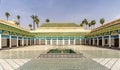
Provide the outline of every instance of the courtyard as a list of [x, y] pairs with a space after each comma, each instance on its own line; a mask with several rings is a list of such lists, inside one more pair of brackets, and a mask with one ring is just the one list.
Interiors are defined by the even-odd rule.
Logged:
[[[35, 46], [30, 46], [22, 47], [18, 48], [6, 49], [0, 51], [0, 70], [72, 70], [104, 70], [120, 70], [120, 51], [118, 50], [102, 48], [103, 47], [96, 47], [80, 45], [76, 46], [77, 45], [65, 46], [53, 46], [37, 45], [33, 45]], [[84, 57], [78, 58], [37, 58], [41, 55], [39, 54], [45, 54], [51, 49], [55, 49], [58, 48], [70, 49], [74, 50], [77, 53], [82, 53]]]
[[120, 4], [120, 0], [113, 1], [103, 0], [10, 0], [12, 1], [4, 0], [0, 0], [0, 55], [0, 70], [120, 70], [120, 10], [119, 8]]

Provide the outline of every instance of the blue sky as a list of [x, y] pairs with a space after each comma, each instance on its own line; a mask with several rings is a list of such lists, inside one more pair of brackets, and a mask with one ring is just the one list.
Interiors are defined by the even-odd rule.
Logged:
[[80, 24], [83, 19], [86, 18], [90, 21], [92, 20], [96, 20], [97, 22], [97, 23], [96, 27], [100, 25], [99, 23], [99, 19], [101, 18], [105, 18], [106, 19], [106, 23], [110, 21], [114, 20], [118, 18], [120, 18], [120, 0], [0, 0], [0, 18], [6, 20], [6, 18], [4, 14], [7, 10], [11, 15], [9, 19], [10, 20], [17, 20], [16, 17], [16, 15], [20, 15], [21, 17], [21, 26], [29, 28], [28, 26], [31, 22], [32, 25], [32, 19], [29, 17], [33, 14], [38, 15], [40, 19], [40, 24], [44, 23], [46, 18], [48, 18], [52, 21], [50, 22], [75, 22], [76, 24]]

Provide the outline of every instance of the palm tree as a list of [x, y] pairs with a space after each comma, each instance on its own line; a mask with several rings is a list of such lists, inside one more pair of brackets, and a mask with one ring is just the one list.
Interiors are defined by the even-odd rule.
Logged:
[[88, 24], [90, 31], [91, 29], [91, 23]]
[[20, 19], [21, 19], [20, 15], [17, 15], [17, 18], [19, 22], [19, 26], [20, 24]]
[[84, 28], [85, 30], [84, 23], [84, 19], [81, 24]]
[[48, 19], [46, 19], [46, 22], [49, 23], [51, 21]]
[[38, 28], [39, 21], [40, 22], [38, 18], [38, 16], [34, 16], [34, 21]]
[[19, 22], [15, 21], [14, 21], [16, 25], [19, 25]]
[[103, 25], [105, 21], [105, 19], [103, 18], [100, 19], [100, 24]]
[[35, 15], [35, 17], [34, 15], [35, 20], [39, 17]]
[[33, 28], [35, 31], [35, 20], [37, 16], [33, 15], [31, 17], [33, 21]]
[[91, 25], [93, 25], [93, 29], [96, 23], [95, 19], [94, 21], [93, 19], [91, 22]]
[[9, 15], [10, 16], [9, 12], [5, 12], [5, 16], [6, 16], [8, 22]]
[[83, 27], [83, 23], [81, 23], [80, 26]]
[[84, 19], [83, 22], [86, 26], [85, 28], [87, 29], [88, 22], [87, 19]]
[[36, 17], [35, 22], [38, 28], [38, 26], [40, 21], [38, 17], [37, 19]]
[[32, 30], [32, 24], [29, 24], [30, 30]]

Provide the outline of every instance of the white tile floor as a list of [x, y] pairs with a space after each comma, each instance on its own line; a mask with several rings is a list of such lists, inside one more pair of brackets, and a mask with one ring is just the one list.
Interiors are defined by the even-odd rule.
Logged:
[[113, 70], [120, 70], [120, 58], [93, 58], [93, 60], [101, 64], [102, 65], [106, 66], [108, 69]]
[[[56, 48], [56, 46], [28, 46], [30, 47], [25, 47], [12, 49], [6, 50], [0, 50], [0, 70], [13, 70], [17, 69], [21, 66], [22, 66], [26, 63], [32, 59], [35, 59], [32, 57], [36, 57], [43, 53], [46, 53], [46, 51], [52, 48]], [[84, 56], [86, 56], [96, 62], [102, 65], [107, 67], [108, 69], [115, 70], [120, 70], [120, 51], [118, 50], [108, 49], [96, 47], [86, 46], [80, 45], [82, 46], [66, 46], [63, 48], [69, 48], [74, 50], [79, 53], [83, 53]], [[31, 52], [26, 52], [26, 51], [30, 51]], [[35, 52], [35, 51], [39, 51], [40, 52]], [[31, 56], [26, 56], [29, 55]]]
[[29, 59], [0, 59], [0, 70], [14, 70], [18, 68], [23, 65], [29, 61], [31, 60]]

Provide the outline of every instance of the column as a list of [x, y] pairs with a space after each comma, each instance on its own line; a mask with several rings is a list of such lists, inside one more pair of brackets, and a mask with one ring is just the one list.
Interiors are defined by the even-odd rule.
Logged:
[[86, 44], [86, 37], [85, 39], [85, 46]]
[[28, 47], [29, 45], [29, 37], [28, 39]]
[[22, 37], [22, 46], [24, 46], [24, 37]]
[[27, 44], [26, 45], [28, 46], [29, 41], [27, 37]]
[[45, 45], [47, 45], [47, 39], [45, 39]]
[[102, 36], [102, 45], [103, 47], [105, 42], [104, 41], [104, 36]]
[[30, 39], [28, 37], [28, 47], [30, 45], [29, 41]]
[[17, 37], [17, 48], [18, 46], [18, 35]]
[[38, 45], [40, 45], [40, 38], [38, 38]]
[[119, 35], [119, 49], [120, 47], [120, 33]]
[[52, 35], [50, 38], [50, 45], [52, 45]]
[[70, 37], [69, 35], [68, 45], [70, 45]]
[[45, 35], [44, 39], [45, 41], [45, 45], [47, 45], [47, 39]]
[[34, 46], [36, 43], [36, 41], [34, 37]]
[[97, 37], [97, 46], [99, 46], [99, 37]]
[[[80, 37], [80, 46], [81, 44], [81, 35]], [[86, 44], [85, 43], [85, 45], [86, 45]]]
[[74, 40], [74, 45], [76, 45], [76, 40]]
[[0, 33], [0, 49], [2, 49], [2, 35]]
[[63, 45], [65, 45], [64, 35], [63, 38]]
[[58, 37], [57, 35], [57, 40], [56, 45], [58, 45]]
[[109, 47], [111, 47], [111, 35], [109, 35]]
[[74, 35], [74, 46], [76, 43], [76, 37]]
[[95, 44], [95, 39], [93, 37], [93, 47]]
[[11, 43], [11, 34], [9, 37], [9, 48], [12, 48]]
[[52, 38], [50, 43], [51, 43], [52, 46]]
[[32, 39], [30, 37], [30, 45], [32, 45], [31, 42]]

